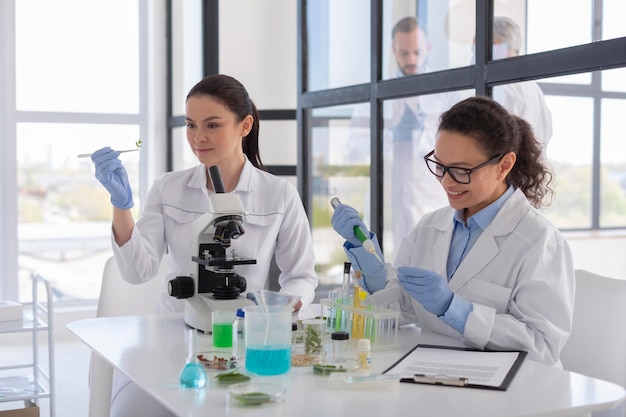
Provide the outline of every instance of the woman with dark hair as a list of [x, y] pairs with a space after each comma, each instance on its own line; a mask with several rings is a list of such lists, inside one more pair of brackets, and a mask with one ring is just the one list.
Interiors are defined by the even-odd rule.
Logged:
[[[113, 206], [112, 238], [115, 258], [124, 279], [133, 283], [143, 282], [157, 274], [163, 254], [168, 250], [170, 254], [168, 280], [180, 275], [189, 275], [190, 258], [199, 253], [192, 223], [206, 213], [214, 211], [209, 197], [215, 191], [207, 168], [218, 165], [226, 192], [238, 195], [245, 210], [243, 224], [245, 232], [240, 239], [232, 240], [229, 250], [236, 250], [237, 257], [255, 259], [256, 265], [235, 265], [236, 272], [247, 280], [247, 291], [265, 288], [272, 257], [281, 271], [278, 280], [280, 291], [301, 297], [294, 309], [298, 309], [313, 302], [318, 281], [314, 268], [314, 253], [308, 220], [298, 193], [290, 182], [266, 172], [259, 154], [259, 119], [257, 110], [243, 85], [234, 78], [224, 75], [213, 75], [202, 79], [187, 93], [185, 114], [187, 142], [201, 164], [193, 168], [163, 174], [151, 187], [140, 219], [135, 223], [131, 214], [133, 199], [126, 171], [118, 157], [120, 153], [107, 147], [96, 151], [92, 156], [96, 169], [96, 177], [110, 193]], [[170, 415], [125, 378], [119, 377], [114, 380], [112, 415]], [[163, 291], [157, 306], [157, 312], [182, 311], [185, 303]]]
[[[168, 281], [177, 275], [188, 275], [191, 256], [198, 254], [192, 228], [193, 220], [212, 210], [209, 195], [214, 192], [208, 168], [212, 166], [219, 166], [226, 193], [238, 194], [245, 210], [244, 221], [245, 234], [239, 239], [231, 241], [231, 248], [239, 257], [256, 259], [256, 265], [236, 265], [237, 272], [247, 280], [248, 290], [264, 289], [273, 255], [281, 272], [278, 280], [282, 291], [301, 296], [296, 308], [312, 303], [318, 279], [314, 271], [314, 253], [308, 220], [296, 189], [286, 180], [267, 173], [261, 161], [258, 142], [259, 128], [258, 113], [244, 86], [235, 79], [224, 74], [205, 77], [192, 88], [186, 97], [186, 135], [191, 149], [201, 164], [193, 168], [164, 174], [153, 184], [143, 208], [141, 219], [135, 224], [130, 209], [134, 204], [125, 169], [119, 158], [119, 152], [105, 147], [92, 155], [96, 168], [96, 176], [110, 193], [113, 206], [113, 248], [117, 263], [125, 281], [137, 283], [153, 277], [158, 271], [161, 259], [166, 250], [170, 252]], [[163, 291], [157, 311], [181, 311], [184, 303]]]
[[434, 149], [424, 157], [429, 170], [437, 177], [447, 195], [449, 206], [427, 214], [403, 240], [393, 266], [376, 264], [353, 235], [353, 228], [357, 225], [366, 230], [356, 211], [351, 206], [341, 205], [335, 209], [332, 221], [334, 229], [347, 240], [344, 247], [354, 266], [362, 270], [365, 285], [373, 302], [391, 302], [400, 310], [405, 321], [416, 323], [424, 329], [460, 338], [466, 345], [481, 349], [527, 350], [529, 358], [560, 367], [559, 355], [571, 331], [575, 283], [571, 252], [563, 236], [538, 210], [551, 194], [550, 183], [552, 176], [529, 124], [488, 97], [471, 97], [458, 103], [442, 114]]

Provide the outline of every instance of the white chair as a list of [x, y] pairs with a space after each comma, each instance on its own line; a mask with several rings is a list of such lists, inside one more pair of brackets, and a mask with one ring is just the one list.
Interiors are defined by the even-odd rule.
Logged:
[[139, 284], [132, 284], [125, 281], [122, 278], [114, 257], [110, 257], [106, 262], [104, 268], [96, 317], [107, 317], [155, 313], [155, 309], [160, 291], [165, 288], [164, 280], [168, 271], [167, 262], [167, 254], [162, 258], [159, 272], [154, 278], [146, 282]]
[[[123, 280], [114, 257], [110, 257], [105, 263], [104, 268], [96, 317], [108, 317], [147, 314], [153, 314], [155, 310], [160, 291], [165, 287], [164, 281], [167, 273], [167, 254], [162, 259], [159, 272], [155, 277], [145, 283], [137, 284], [131, 284]], [[89, 381], [90, 390], [89, 417], [109, 417], [111, 393], [112, 370], [99, 356], [92, 354], [91, 359]]]
[[[615, 383], [626, 388], [626, 280], [611, 278], [595, 274], [585, 270], [576, 270], [576, 291], [572, 332], [561, 353], [561, 359], [564, 369]], [[618, 408], [592, 414], [594, 417], [605, 416], [625, 416], [626, 405], [622, 404]]]

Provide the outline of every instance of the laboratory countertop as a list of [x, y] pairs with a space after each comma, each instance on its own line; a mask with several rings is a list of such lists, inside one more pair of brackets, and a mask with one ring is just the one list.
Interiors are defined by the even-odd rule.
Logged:
[[[170, 315], [151, 315], [88, 319], [70, 323], [67, 327], [110, 366], [119, 370], [178, 416], [228, 415], [233, 416], [292, 416], [307, 417], [357, 415], [362, 417], [388, 415], [396, 416], [407, 415], [479, 417], [529, 416], [557, 416], [587, 415], [592, 412], [616, 407], [624, 400], [625, 392], [623, 388], [615, 384], [548, 366], [526, 359], [506, 391], [489, 390], [401, 383], [397, 390], [380, 392], [337, 389], [328, 387], [328, 378], [313, 374], [311, 367], [292, 367], [288, 373], [276, 376], [257, 377], [257, 380], [279, 384], [287, 388], [286, 402], [258, 408], [229, 406], [225, 389], [209, 383], [204, 389], [182, 389], [178, 383], [179, 373], [186, 360], [185, 332], [187, 327], [181, 314]], [[447, 337], [425, 332], [414, 326], [401, 326], [398, 332], [398, 345], [396, 349], [372, 352], [372, 372], [377, 373], [384, 371], [418, 343], [460, 346], [460, 342]], [[211, 336], [203, 335], [197, 339], [198, 350], [212, 348]], [[90, 411], [92, 417], [101, 413]]]

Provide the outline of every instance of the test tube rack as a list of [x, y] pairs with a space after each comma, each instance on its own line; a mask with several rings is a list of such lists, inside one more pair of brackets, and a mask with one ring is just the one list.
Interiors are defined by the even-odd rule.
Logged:
[[326, 331], [330, 332], [338, 330], [347, 331], [350, 335], [350, 342], [356, 344], [358, 339], [365, 338], [369, 339], [373, 351], [392, 349], [397, 347], [398, 331], [400, 312], [372, 304], [369, 304], [363, 307], [356, 307], [349, 303], [345, 303], [340, 299], [333, 299], [328, 298], [320, 300], [320, 304], [327, 309], [321, 309], [326, 321]]

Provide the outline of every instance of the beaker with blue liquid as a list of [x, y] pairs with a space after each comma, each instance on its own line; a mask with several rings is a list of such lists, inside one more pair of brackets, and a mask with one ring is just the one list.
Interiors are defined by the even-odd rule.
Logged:
[[299, 298], [293, 298], [289, 296], [286, 300], [284, 294], [273, 296], [265, 289], [262, 294], [257, 295], [258, 306], [245, 306], [245, 313], [245, 364], [248, 371], [261, 375], [278, 375], [288, 372], [291, 366], [292, 313], [293, 307]]

